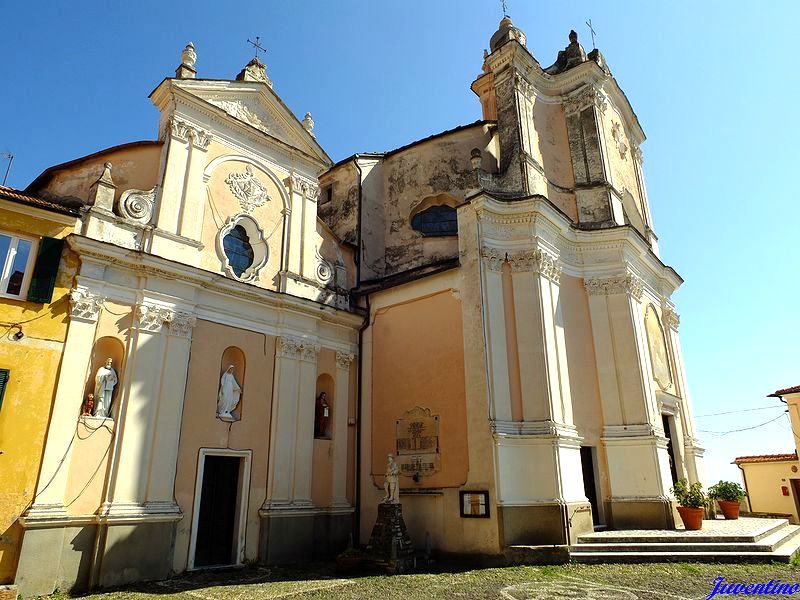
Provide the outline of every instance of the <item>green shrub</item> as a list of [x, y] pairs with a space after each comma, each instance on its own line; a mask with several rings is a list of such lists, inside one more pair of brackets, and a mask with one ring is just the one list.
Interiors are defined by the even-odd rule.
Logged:
[[745, 496], [745, 492], [738, 483], [726, 481], [719, 481], [718, 483], [710, 487], [708, 491], [708, 497], [713, 500], [734, 501], [741, 501]]
[[704, 508], [707, 502], [707, 498], [702, 489], [702, 485], [699, 481], [689, 485], [688, 480], [684, 478], [678, 481], [671, 490], [680, 505], [685, 507], [698, 508]]

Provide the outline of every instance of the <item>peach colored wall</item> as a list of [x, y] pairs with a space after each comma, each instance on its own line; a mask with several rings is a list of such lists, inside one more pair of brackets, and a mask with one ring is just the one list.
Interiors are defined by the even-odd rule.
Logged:
[[[201, 448], [227, 448], [252, 451], [251, 475], [246, 534], [247, 555], [252, 556], [258, 541], [259, 509], [265, 499], [266, 489], [275, 348], [275, 338], [199, 319], [193, 331], [179, 449], [175, 489], [175, 497], [185, 516], [178, 524], [176, 551], [179, 555], [188, 555], [199, 452]], [[227, 423], [215, 418], [220, 375], [220, 361], [224, 351], [231, 345], [241, 349], [246, 357], [247, 369], [242, 385], [241, 420], [233, 423]]]
[[117, 188], [115, 199], [118, 199], [121, 193], [129, 189], [150, 190], [158, 183], [161, 153], [163, 144], [157, 143], [111, 151], [56, 172], [43, 190], [64, 197], [74, 197], [86, 200], [89, 196], [89, 189], [101, 176], [106, 162], [112, 162], [112, 178]]
[[220, 257], [217, 248], [217, 234], [229, 217], [245, 212], [225, 180], [232, 172], [241, 173], [251, 166], [255, 176], [266, 186], [271, 199], [263, 205], [252, 210], [249, 214], [258, 224], [268, 245], [269, 253], [267, 263], [254, 285], [271, 289], [278, 289], [278, 271], [280, 270], [283, 251], [283, 216], [284, 204], [281, 193], [272, 179], [258, 167], [237, 161], [229, 161], [221, 164], [214, 170], [208, 183], [205, 198], [197, 200], [205, 203], [202, 232], [203, 247], [200, 267], [213, 272], [219, 272], [221, 268]]
[[387, 453], [395, 453], [395, 422], [407, 411], [417, 406], [430, 409], [433, 415], [439, 415], [441, 464], [441, 472], [424, 478], [416, 485], [410, 477], [401, 477], [400, 487], [456, 487], [466, 483], [468, 468], [463, 336], [461, 302], [449, 291], [379, 310], [375, 316], [373, 328], [374, 341], [372, 389], [372, 472], [377, 483], [382, 483]]
[[[751, 512], [768, 512], [792, 515], [792, 522], [798, 523], [798, 513], [791, 479], [800, 479], [800, 473], [792, 473], [792, 467], [798, 467], [799, 463], [795, 461], [780, 462], [746, 463], [741, 465], [745, 474]], [[788, 486], [790, 496], [783, 496], [781, 486]]]
[[[76, 430], [66, 492], [65, 503], [70, 514], [78, 515], [94, 513], [103, 501], [103, 491], [108, 473], [108, 462], [116, 421], [104, 421], [100, 419], [80, 418]], [[98, 318], [94, 346], [90, 363], [85, 374], [84, 398], [94, 387], [94, 373], [109, 355], [114, 359], [113, 366], [121, 383], [124, 375], [124, 350], [128, 342], [132, 317], [132, 307], [106, 300]], [[117, 384], [112, 400], [111, 413], [113, 420], [118, 413], [120, 384]], [[75, 399], [75, 415], [77, 420], [80, 413], [82, 399]]]
[[[625, 188], [631, 193], [633, 200], [633, 206], [625, 206], [629, 214], [633, 208], [639, 215], [629, 215], [632, 223], [640, 229], [637, 219], [643, 220], [643, 212], [639, 188], [634, 165], [633, 151], [622, 119], [616, 109], [609, 105], [606, 111], [602, 113], [602, 118], [608, 159], [611, 171], [614, 187], [621, 192]], [[619, 124], [620, 140], [626, 147], [623, 157], [612, 133], [615, 122]]]
[[[534, 149], [533, 155], [539, 154], [538, 159], [550, 181], [564, 188], [573, 188], [574, 180], [565, 114], [561, 105], [535, 101], [533, 109], [534, 120], [531, 125], [535, 128], [538, 142], [538, 147]], [[547, 197], [574, 221], [577, 221], [577, 207], [575, 195], [561, 192], [552, 185], [548, 185]]]
[[[322, 507], [330, 505], [332, 490], [333, 460], [331, 439], [315, 439], [313, 451], [312, 480], [312, 501], [315, 506]], [[333, 420], [340, 407], [340, 400], [335, 394], [335, 379], [336, 371], [335, 352], [327, 348], [322, 348], [319, 353], [317, 367], [318, 373], [318, 385], [316, 395], [325, 390], [332, 409], [331, 411], [329, 431], [333, 432]], [[341, 399], [344, 404], [344, 409], [347, 410], [347, 399]]]

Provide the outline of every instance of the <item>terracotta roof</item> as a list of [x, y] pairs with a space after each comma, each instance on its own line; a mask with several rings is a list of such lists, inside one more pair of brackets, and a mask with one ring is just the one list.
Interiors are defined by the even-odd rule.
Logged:
[[791, 387], [788, 388], [780, 389], [769, 395], [768, 397], [778, 397], [789, 394], [796, 393], [800, 392], [800, 385]]
[[758, 455], [737, 457], [734, 461], [735, 464], [748, 463], [761, 463], [770, 462], [791, 461], [795, 461], [798, 459], [796, 451], [792, 453], [788, 454]]
[[77, 209], [66, 206], [38, 197], [26, 192], [4, 186], [0, 186], [0, 199], [7, 200], [63, 214], [78, 216], [79, 212]]

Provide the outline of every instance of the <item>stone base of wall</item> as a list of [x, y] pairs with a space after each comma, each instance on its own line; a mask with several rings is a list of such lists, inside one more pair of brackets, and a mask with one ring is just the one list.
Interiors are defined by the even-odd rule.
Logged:
[[505, 547], [515, 545], [567, 545], [576, 543], [578, 535], [593, 532], [591, 505], [587, 503], [576, 502], [563, 504], [539, 504], [531, 506], [498, 506], [498, 516], [500, 528], [500, 537]]
[[261, 515], [261, 524], [259, 544], [259, 562], [263, 564], [282, 564], [332, 558], [347, 548], [353, 525], [353, 512], [337, 513], [310, 512], [295, 514], [288, 511], [284, 514], [279, 511], [275, 511]]
[[[49, 595], [57, 589], [74, 593], [88, 591], [94, 576], [98, 587], [111, 587], [139, 581], [163, 579], [170, 576], [176, 526], [175, 522], [156, 522], [119, 525], [99, 526], [95, 524], [25, 530], [16, 581], [21, 597]], [[105, 549], [100, 560], [95, 560], [96, 547]]]
[[675, 517], [672, 503], [668, 500], [629, 501], [625, 500], [620, 501], [613, 499], [606, 504], [610, 522], [610, 526], [614, 529], [675, 529]]

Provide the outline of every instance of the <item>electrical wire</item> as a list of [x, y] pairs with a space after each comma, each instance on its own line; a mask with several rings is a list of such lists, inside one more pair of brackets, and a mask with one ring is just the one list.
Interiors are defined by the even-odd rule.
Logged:
[[738, 429], [720, 432], [719, 431], [697, 430], [701, 432], [721, 436], [744, 431], [747, 431], [761, 427], [771, 423], [777, 420], [782, 417], [786, 413], [782, 413], [774, 418], [770, 420], [760, 424], [754, 426]]
[[757, 411], [778, 408], [785, 408], [785, 405], [777, 405], [746, 409], [708, 414], [704, 415], [698, 415], [694, 418], [700, 418], [718, 416], [732, 414], [747, 412]]

